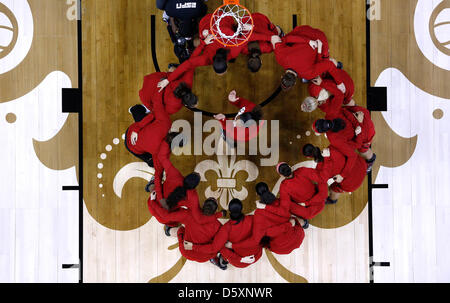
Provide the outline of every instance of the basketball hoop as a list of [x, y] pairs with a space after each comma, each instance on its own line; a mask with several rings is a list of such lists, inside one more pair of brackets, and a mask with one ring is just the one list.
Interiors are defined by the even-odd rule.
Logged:
[[[241, 45], [248, 40], [253, 32], [253, 20], [251, 14], [248, 9], [241, 5], [240, 6], [239, 0], [224, 0], [223, 5], [216, 9], [211, 18], [210, 27], [215, 39], [224, 46], [229, 47], [233, 47]], [[230, 32], [224, 33], [224, 28], [221, 28], [221, 21], [227, 17], [232, 17], [237, 24], [237, 28], [232, 35]]]

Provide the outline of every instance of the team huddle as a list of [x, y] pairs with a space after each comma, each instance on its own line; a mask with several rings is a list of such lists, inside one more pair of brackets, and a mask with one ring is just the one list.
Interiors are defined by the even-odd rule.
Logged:
[[[376, 157], [370, 146], [376, 132], [368, 110], [356, 104], [353, 98], [355, 88], [352, 78], [343, 68], [343, 64], [331, 58], [327, 38], [323, 32], [307, 25], [295, 27], [291, 32], [286, 34], [266, 16], [260, 13], [252, 13], [253, 26], [243, 30], [252, 30], [250, 37], [246, 42], [236, 46], [226, 46], [216, 40], [210, 28], [212, 14], [205, 15], [198, 23], [198, 38], [191, 42], [196, 48], [179, 64], [169, 64], [169, 72], [156, 72], [146, 76], [139, 94], [142, 103], [129, 109], [135, 121], [127, 130], [125, 136], [125, 147], [134, 155], [154, 168], [154, 175], [145, 188], [149, 193], [148, 208], [152, 215], [163, 225], [166, 236], [177, 237], [181, 254], [187, 259], [198, 262], [211, 262], [225, 271], [230, 263], [233, 267], [244, 268], [258, 261], [264, 248], [278, 254], [288, 254], [301, 246], [310, 220], [319, 214], [329, 204], [336, 204], [341, 193], [351, 193], [358, 189], [371, 169]], [[281, 88], [285, 91], [294, 87], [297, 81], [307, 83], [309, 95], [298, 107], [304, 112], [311, 112], [318, 109], [324, 113], [323, 118], [315, 121], [312, 126], [314, 132], [326, 134], [329, 144], [325, 150], [307, 143], [302, 149], [303, 156], [311, 158], [317, 163], [315, 168], [302, 167], [294, 170], [285, 162], [276, 165], [276, 172], [285, 179], [281, 183], [278, 197], [271, 192], [267, 184], [261, 182], [257, 184], [255, 190], [259, 199], [256, 203], [257, 208], [253, 214], [244, 214], [242, 201], [233, 198], [228, 204], [228, 210], [218, 211], [218, 201], [212, 197], [200, 202], [196, 188], [200, 182], [200, 176], [196, 171], [184, 177], [170, 161], [171, 150], [184, 144], [184, 140], [177, 140], [179, 133], [171, 132], [171, 116], [185, 107], [194, 109], [202, 99], [192, 92], [194, 72], [197, 67], [211, 65], [218, 76], [227, 72], [229, 62], [242, 54], [248, 58], [248, 69], [252, 72], [258, 72], [262, 65], [261, 55], [272, 52], [276, 60], [285, 70], [281, 80]], [[230, 148], [236, 148], [237, 143], [255, 140], [263, 123], [263, 107], [240, 96], [234, 90], [229, 93], [228, 101], [239, 109], [233, 120], [220, 112], [213, 117], [222, 125], [222, 138]], [[221, 31], [231, 35], [236, 32], [236, 20], [229, 15], [221, 18]], [[227, 217], [228, 221], [223, 225], [218, 219]]]

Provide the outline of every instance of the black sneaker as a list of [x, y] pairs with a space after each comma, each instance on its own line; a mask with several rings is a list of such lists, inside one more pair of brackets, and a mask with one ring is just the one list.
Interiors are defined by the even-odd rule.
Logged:
[[219, 252], [219, 256], [218, 256], [220, 268], [224, 270], [227, 269], [227, 266], [229, 262], [225, 260], [221, 254]]
[[339, 61], [338, 63], [337, 61], [337, 68], [342, 70], [343, 68], [343, 63]]
[[153, 175], [152, 177], [145, 187], [145, 191], [149, 193], [150, 193], [150, 188], [152, 184], [153, 186], [155, 179]]
[[374, 154], [372, 158], [370, 160], [366, 160], [367, 164], [368, 164], [366, 172], [368, 174], [372, 171], [372, 167], [376, 159], [376, 154]]
[[329, 197], [327, 197], [327, 199], [325, 203], [326, 204], [336, 204], [338, 200], [333, 200]]
[[305, 222], [303, 226], [301, 227], [304, 229], [308, 229], [309, 225], [309, 221], [305, 219], [304, 220]]
[[[223, 270], [226, 270], [227, 269], [227, 265], [222, 265], [220, 262], [220, 261], [219, 257], [215, 257], [215, 258], [210, 259], [210, 262], [216, 266]], [[221, 258], [221, 255], [220, 256]]]
[[280, 32], [279, 36], [281, 37], [281, 38], [285, 36], [285, 34], [283, 30], [280, 26], [277, 25], [276, 27], [279, 28]]
[[170, 237], [171, 235], [170, 236], [170, 231], [171, 227], [166, 225], [164, 225], [164, 231], [166, 236]]

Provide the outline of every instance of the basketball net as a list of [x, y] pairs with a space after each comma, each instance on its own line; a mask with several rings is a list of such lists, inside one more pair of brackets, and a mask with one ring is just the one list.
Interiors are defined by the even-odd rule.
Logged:
[[[240, 6], [239, 0], [224, 0], [223, 5], [216, 9], [212, 16], [210, 24], [211, 31], [218, 42], [227, 47], [233, 47], [241, 45], [248, 40], [253, 32], [253, 20], [251, 14], [248, 9], [241, 5]], [[237, 28], [232, 35], [229, 29], [221, 28], [221, 21], [228, 17], [233, 18], [237, 25]]]

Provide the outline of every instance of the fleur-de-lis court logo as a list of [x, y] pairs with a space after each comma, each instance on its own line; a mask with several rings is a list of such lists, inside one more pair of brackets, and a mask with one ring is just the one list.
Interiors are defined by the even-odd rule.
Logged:
[[248, 191], [246, 187], [242, 185], [243, 186], [239, 189], [237, 177], [237, 173], [241, 171], [247, 171], [248, 176], [245, 182], [250, 182], [255, 181], [259, 174], [259, 169], [254, 163], [248, 160], [241, 160], [236, 162], [236, 155], [217, 155], [217, 161], [209, 160], [205, 160], [197, 164], [195, 171], [200, 174], [202, 182], [207, 182], [206, 176], [206, 172], [210, 170], [216, 172], [218, 178], [217, 181], [217, 190], [213, 190], [211, 186], [208, 186], [205, 191], [205, 197], [213, 197], [217, 199], [222, 207], [226, 210], [229, 201], [234, 198], [242, 200], [246, 199], [248, 195]]

